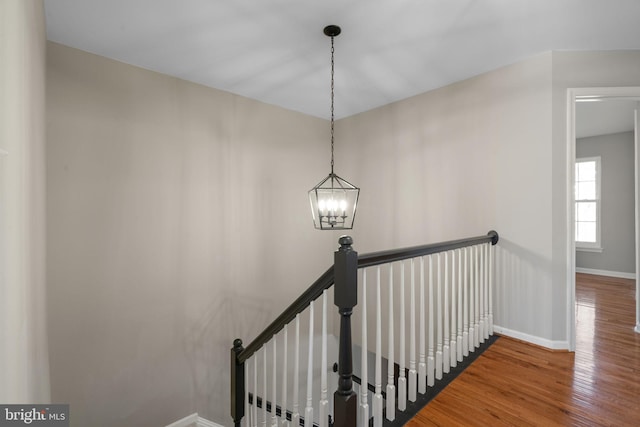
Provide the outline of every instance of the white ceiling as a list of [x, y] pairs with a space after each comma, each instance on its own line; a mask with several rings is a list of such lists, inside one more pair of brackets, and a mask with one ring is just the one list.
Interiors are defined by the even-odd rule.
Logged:
[[345, 117], [459, 81], [549, 50], [589, 50], [640, 49], [640, 0], [628, 0], [279, 0], [45, 0], [48, 39], [53, 41], [145, 68], [326, 119], [329, 115], [330, 41], [321, 31], [328, 24], [340, 25], [343, 33], [335, 39], [336, 56], [336, 118]]

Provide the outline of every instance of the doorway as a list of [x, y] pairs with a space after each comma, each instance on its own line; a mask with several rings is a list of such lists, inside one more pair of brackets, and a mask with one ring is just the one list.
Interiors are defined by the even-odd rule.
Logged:
[[[577, 116], [576, 109], [576, 101], [582, 101], [603, 102], [615, 100], [636, 101], [640, 100], [640, 87], [625, 87], [619, 88], [613, 87], [611, 88], [576, 88], [568, 89], [567, 104], [567, 238], [568, 245], [567, 310], [567, 333], [570, 351], [575, 351], [576, 340], [575, 295], [576, 254], [575, 233], [575, 215], [574, 210], [575, 202], [574, 181], [575, 177], [576, 145], [577, 134], [576, 127]], [[640, 159], [640, 150], [638, 126], [638, 113], [636, 108], [634, 119], [635, 128], [634, 137], [634, 146], [635, 186], [634, 190], [635, 208], [635, 244], [636, 320], [635, 331], [640, 333], [640, 210], [639, 202], [640, 198], [640, 179], [639, 175]]]

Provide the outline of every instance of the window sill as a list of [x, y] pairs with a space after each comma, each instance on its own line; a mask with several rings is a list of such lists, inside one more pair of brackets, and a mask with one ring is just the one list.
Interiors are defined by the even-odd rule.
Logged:
[[603, 252], [603, 248], [601, 247], [582, 247], [576, 246], [576, 250], [578, 251], [585, 252], [601, 253]]

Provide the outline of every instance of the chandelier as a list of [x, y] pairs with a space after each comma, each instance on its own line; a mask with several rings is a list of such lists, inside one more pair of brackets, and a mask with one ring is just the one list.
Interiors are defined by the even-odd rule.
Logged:
[[337, 230], [352, 229], [355, 216], [360, 189], [334, 173], [334, 38], [341, 33], [340, 26], [330, 25], [324, 28], [324, 34], [331, 38], [331, 119], [330, 124], [331, 134], [331, 159], [329, 175], [321, 181], [308, 192], [315, 229], [323, 230]]

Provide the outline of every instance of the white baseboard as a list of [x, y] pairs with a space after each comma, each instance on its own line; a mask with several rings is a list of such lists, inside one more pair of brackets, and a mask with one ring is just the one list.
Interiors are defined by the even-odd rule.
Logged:
[[636, 280], [636, 274], [634, 273], [619, 272], [606, 270], [583, 268], [576, 267], [576, 273], [580, 273], [597, 275], [613, 277], [620, 278], [631, 279]]
[[201, 417], [198, 417], [197, 427], [224, 427], [221, 425], [216, 423], [209, 420], [205, 419]]
[[167, 427], [194, 427], [198, 422], [198, 418], [199, 418], [197, 413], [195, 413], [185, 417], [166, 426]]
[[224, 427], [219, 424], [213, 422], [201, 417], [196, 413], [194, 413], [183, 418], [170, 424], [165, 427]]
[[569, 343], [566, 341], [554, 341], [543, 338], [512, 330], [494, 324], [494, 332], [503, 335], [534, 344], [543, 347], [553, 350], [569, 350]]

